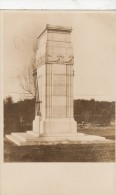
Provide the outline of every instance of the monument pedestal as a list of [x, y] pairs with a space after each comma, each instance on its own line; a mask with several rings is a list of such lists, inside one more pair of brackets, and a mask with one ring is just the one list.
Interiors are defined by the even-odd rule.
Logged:
[[40, 120], [40, 117], [38, 116], [36, 116], [35, 120], [33, 122], [33, 131], [34, 133], [38, 133], [40, 135], [48, 134], [67, 133], [77, 133], [77, 125], [76, 121], [72, 118], [62, 118], [64, 119], [58, 118], [52, 118], [48, 119], [50, 118], [44, 120]]

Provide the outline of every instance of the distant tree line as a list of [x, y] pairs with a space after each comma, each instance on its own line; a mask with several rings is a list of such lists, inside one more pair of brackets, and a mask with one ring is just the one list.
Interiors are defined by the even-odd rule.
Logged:
[[18, 131], [22, 130], [23, 131], [32, 129], [32, 122], [34, 118], [35, 114], [35, 100], [33, 99], [29, 99], [21, 100], [15, 103], [13, 102], [13, 98], [9, 96], [4, 101], [4, 132], [6, 133], [15, 132], [13, 131]]
[[115, 102], [101, 101], [96, 101], [93, 99], [89, 100], [77, 99], [79, 100], [74, 100], [74, 116], [75, 120], [79, 123], [82, 123], [84, 121], [86, 123], [91, 123], [103, 125], [109, 125], [111, 121], [115, 119]]
[[[35, 114], [35, 99], [27, 99], [19, 101], [15, 103], [13, 102], [13, 98], [9, 96], [4, 101], [4, 127], [5, 133], [9, 133], [14, 131], [27, 130], [31, 130], [32, 128], [32, 122], [34, 118]], [[114, 102], [100, 101], [96, 101], [93, 99], [89, 100], [77, 99], [78, 100], [74, 100], [74, 117], [78, 124], [82, 123], [84, 120], [84, 123], [91, 123], [103, 125], [110, 125], [110, 122], [115, 119], [115, 104]]]

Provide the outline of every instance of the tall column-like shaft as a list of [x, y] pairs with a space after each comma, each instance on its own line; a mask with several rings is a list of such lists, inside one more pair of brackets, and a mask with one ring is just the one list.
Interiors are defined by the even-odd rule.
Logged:
[[42, 120], [40, 126], [40, 134], [49, 133], [67, 132], [71, 132], [76, 131], [76, 123], [73, 118], [73, 69], [74, 59], [72, 46], [71, 41], [71, 33], [72, 29], [59, 26], [53, 26], [47, 25], [45, 30], [43, 32], [38, 38], [38, 50], [36, 56], [37, 74], [39, 93], [39, 100], [42, 102], [40, 110], [41, 109]]

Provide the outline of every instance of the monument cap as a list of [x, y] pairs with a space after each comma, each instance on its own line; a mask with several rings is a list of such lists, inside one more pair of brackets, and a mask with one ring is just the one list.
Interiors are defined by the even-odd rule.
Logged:
[[72, 32], [72, 27], [68, 27], [59, 25], [54, 25], [46, 24], [46, 26], [44, 30], [42, 32], [38, 37], [37, 39], [46, 31], [48, 30], [51, 31], [49, 30], [53, 31], [57, 31], [68, 32]]
[[71, 32], [72, 31], [72, 27], [68, 27], [59, 25], [51, 25], [47, 24], [46, 27], [47, 30], [56, 30], [65, 31], [68, 32], [66, 31]]

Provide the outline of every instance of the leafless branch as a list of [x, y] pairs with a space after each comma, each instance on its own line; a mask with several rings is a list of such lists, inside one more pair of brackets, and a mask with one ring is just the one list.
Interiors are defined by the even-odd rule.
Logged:
[[21, 86], [23, 90], [27, 92], [27, 94], [32, 95], [30, 96], [35, 97], [35, 89], [34, 84], [33, 71], [36, 67], [36, 56], [37, 46], [37, 42], [34, 42], [33, 45], [33, 54], [30, 65], [26, 68], [25, 68], [19, 73], [18, 78], [20, 83], [20, 87]]

